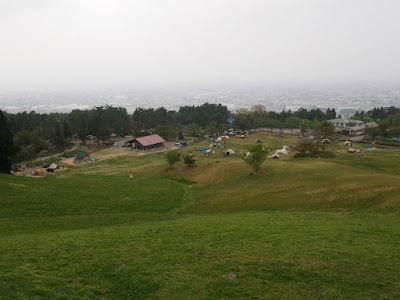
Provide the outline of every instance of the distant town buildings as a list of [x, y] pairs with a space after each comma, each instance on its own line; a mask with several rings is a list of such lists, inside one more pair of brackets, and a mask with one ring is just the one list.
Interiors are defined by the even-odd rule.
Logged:
[[345, 134], [350, 135], [363, 135], [366, 128], [377, 127], [378, 125], [377, 123], [373, 122], [369, 122], [365, 123], [364, 121], [355, 120], [346, 118], [338, 118], [336, 119], [332, 119], [327, 121], [328, 123], [333, 125], [335, 126], [335, 130], [336, 132]]
[[311, 109], [319, 108], [323, 111], [327, 108], [335, 108], [337, 114], [346, 117], [353, 115], [358, 111], [367, 111], [375, 107], [387, 107], [394, 106], [399, 107], [400, 99], [400, 86], [394, 85], [365, 85], [339, 86], [302, 86], [271, 86], [246, 88], [237, 86], [222, 88], [185, 88], [145, 89], [109, 89], [74, 91], [56, 90], [20, 91], [0, 90], [0, 108], [10, 113], [16, 113], [24, 111], [34, 111], [38, 113], [67, 112], [77, 109], [85, 110], [97, 106], [112, 105], [116, 107], [120, 106], [126, 108], [130, 114], [137, 108], [153, 108], [164, 107], [168, 110], [178, 110], [180, 106], [186, 106], [198, 105], [204, 102], [225, 104], [231, 112], [243, 108], [249, 108], [253, 105], [258, 104], [264, 105], [266, 109], [279, 112], [283, 110], [295, 111], [300, 108]]

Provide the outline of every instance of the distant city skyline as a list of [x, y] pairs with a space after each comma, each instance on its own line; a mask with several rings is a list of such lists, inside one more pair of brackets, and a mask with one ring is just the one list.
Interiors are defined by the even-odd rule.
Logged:
[[62, 112], [69, 112], [74, 109], [90, 109], [96, 106], [110, 105], [124, 107], [131, 113], [137, 108], [153, 108], [164, 107], [169, 110], [177, 110], [180, 106], [191, 105], [199, 105], [206, 102], [213, 103], [220, 103], [228, 107], [232, 111], [242, 108], [248, 108], [256, 104], [262, 104], [269, 110], [279, 111], [291, 109], [296, 110], [301, 107], [306, 108], [335, 108], [339, 112], [354, 112], [358, 110], [367, 110], [374, 107], [387, 106], [400, 106], [400, 87], [394, 84], [382, 85], [374, 85], [316, 86], [296, 86], [288, 87], [282, 86], [221, 88], [188, 88], [132, 89], [108, 89], [94, 90], [86, 89], [73, 91], [63, 90], [10, 91], [0, 90], [0, 109], [13, 113], [25, 111], [35, 111], [39, 113]]

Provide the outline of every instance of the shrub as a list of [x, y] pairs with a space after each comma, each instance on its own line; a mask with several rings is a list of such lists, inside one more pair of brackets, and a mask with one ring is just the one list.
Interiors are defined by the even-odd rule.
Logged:
[[301, 139], [302, 140], [298, 140], [296, 144], [293, 148], [294, 151], [297, 151], [301, 153], [302, 154], [308, 153], [312, 153], [315, 147], [313, 141], [309, 140]]
[[318, 155], [313, 153], [297, 153], [292, 157], [296, 158], [307, 157], [314, 158], [318, 158]]
[[323, 151], [325, 152], [318, 152], [318, 156], [322, 158], [334, 158], [335, 156], [336, 155], [332, 152], [328, 151]]
[[317, 153], [297, 153], [292, 157], [297, 158], [307, 157], [312, 158], [319, 158], [317, 157], [324, 158], [331, 158], [335, 157], [335, 154], [332, 152], [328, 151], [322, 152], [324, 151], [320, 151], [316, 154]]
[[191, 157], [192, 156], [186, 155], [184, 158], [184, 163], [188, 165], [188, 167], [190, 167], [194, 165], [196, 160]]

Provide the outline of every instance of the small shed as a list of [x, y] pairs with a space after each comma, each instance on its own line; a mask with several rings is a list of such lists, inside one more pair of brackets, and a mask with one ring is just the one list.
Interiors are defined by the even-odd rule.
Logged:
[[136, 149], [145, 150], [160, 148], [160, 149], [165, 147], [164, 146], [165, 140], [157, 134], [153, 134], [148, 136], [136, 138], [133, 140], [135, 144], [134, 148]]

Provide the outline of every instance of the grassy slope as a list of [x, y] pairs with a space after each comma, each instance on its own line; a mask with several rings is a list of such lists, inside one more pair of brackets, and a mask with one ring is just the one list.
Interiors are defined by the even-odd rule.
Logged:
[[[181, 161], [171, 170], [166, 171], [162, 153], [139, 157], [122, 157], [75, 168], [43, 180], [0, 175], [1, 205], [0, 220], [0, 298], [172, 298], [176, 299], [203, 298], [400, 298], [398, 272], [400, 267], [399, 202], [399, 152], [370, 152], [361, 156], [342, 154], [333, 159], [292, 159], [268, 160], [261, 175], [250, 176], [247, 168], [239, 157], [222, 157], [220, 149], [215, 157], [205, 157], [198, 153], [196, 167], [186, 169]], [[262, 136], [265, 145], [275, 149], [285, 144], [294, 144], [294, 139]], [[247, 140], [231, 140], [227, 145], [240, 153], [258, 137]], [[137, 177], [133, 182], [127, 178], [132, 172]], [[237, 275], [234, 279], [227, 278], [230, 273]], [[180, 151], [197, 148], [197, 144]]]

